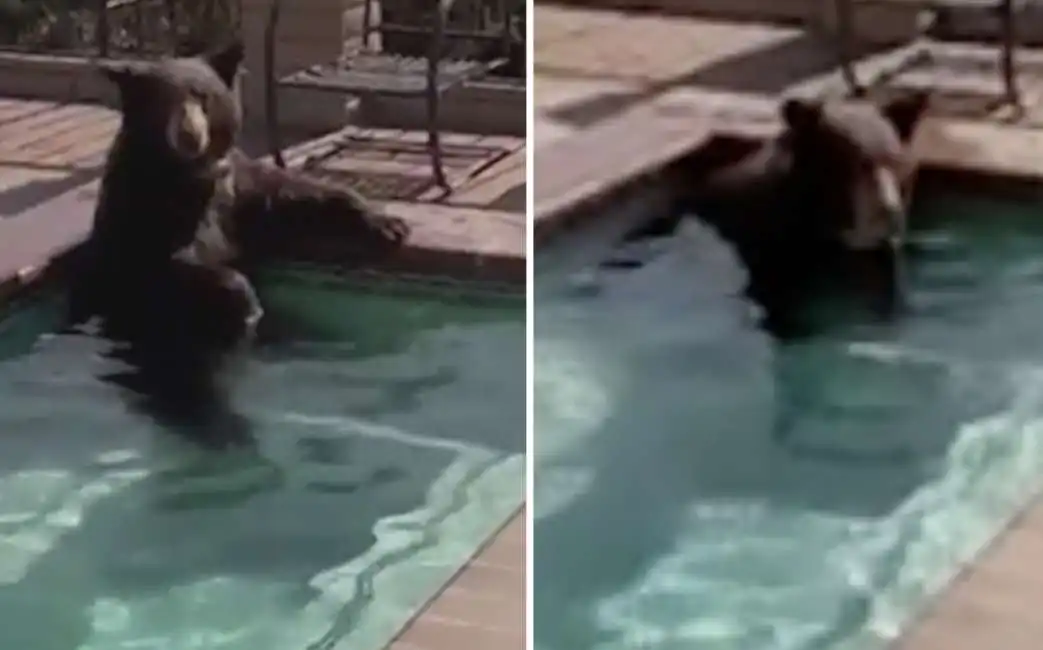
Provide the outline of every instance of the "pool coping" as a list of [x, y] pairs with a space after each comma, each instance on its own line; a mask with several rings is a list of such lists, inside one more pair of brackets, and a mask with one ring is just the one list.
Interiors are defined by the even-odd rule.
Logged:
[[[381, 205], [385, 211], [408, 222], [412, 230], [405, 247], [386, 263], [375, 268], [377, 272], [443, 278], [462, 283], [491, 284], [523, 288], [526, 277], [525, 233], [525, 214], [446, 205], [388, 202]], [[74, 188], [14, 216], [0, 220], [0, 302], [33, 287], [37, 280], [48, 274], [64, 256], [84, 240], [89, 232], [100, 180]]]
[[[485, 541], [481, 542], [465, 563], [406, 620], [387, 646], [385, 650], [457, 650], [467, 646], [504, 650], [523, 650], [526, 646], [526, 549], [529, 542], [526, 530], [527, 505], [524, 501]], [[489, 617], [500, 623], [490, 625]], [[514, 634], [508, 628], [516, 628], [518, 634]]]
[[[777, 100], [763, 95], [696, 89], [679, 89], [667, 92], [632, 109], [534, 150], [534, 246], [541, 247], [562, 231], [598, 213], [597, 208], [635, 184], [654, 183], [664, 169], [716, 136], [730, 136], [742, 139], [765, 140], [778, 133]], [[1043, 154], [1043, 131], [979, 121], [927, 116], [915, 145], [921, 157], [921, 173], [935, 179], [942, 178], [989, 191], [996, 189], [1036, 196], [1043, 192]]]

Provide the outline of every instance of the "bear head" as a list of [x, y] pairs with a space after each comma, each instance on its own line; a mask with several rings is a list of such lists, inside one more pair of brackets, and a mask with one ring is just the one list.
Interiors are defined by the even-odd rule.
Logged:
[[805, 216], [828, 238], [851, 250], [870, 250], [901, 245], [906, 226], [906, 214], [918, 163], [913, 145], [914, 136], [929, 106], [929, 95], [921, 92], [910, 92], [875, 101], [867, 98], [848, 100], [787, 99], [781, 105], [783, 132], [779, 141], [788, 161], [788, 183], [798, 194], [792, 207], [809, 211]]
[[237, 84], [244, 53], [242, 42], [237, 40], [212, 52], [196, 56], [161, 59], [157, 61], [110, 61], [101, 64], [102, 73], [118, 88], [123, 122], [120, 136], [133, 145], [149, 149], [152, 154], [167, 162], [202, 167], [216, 164], [223, 160], [236, 141], [242, 126], [242, 110], [238, 97]]

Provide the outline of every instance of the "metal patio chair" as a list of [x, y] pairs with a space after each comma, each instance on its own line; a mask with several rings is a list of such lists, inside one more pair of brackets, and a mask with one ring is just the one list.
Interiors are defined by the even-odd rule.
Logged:
[[[953, 5], [946, 5], [945, 0], [928, 0], [924, 2], [925, 19], [920, 22], [916, 39], [906, 54], [896, 66], [879, 74], [867, 84], [861, 83], [854, 68], [855, 23], [854, 14], [854, 3], [859, 0], [834, 0], [838, 57], [842, 76], [849, 92], [855, 96], [862, 96], [867, 88], [897, 75], [913, 66], [932, 59], [930, 33], [941, 15]], [[975, 5], [992, 10], [999, 16], [1001, 29], [1000, 60], [1000, 70], [1003, 80], [1004, 100], [1012, 106], [1021, 106], [1021, 95], [1017, 81], [1015, 50], [1019, 42], [1017, 27], [1017, 13], [1025, 4], [1025, 0], [977, 0], [970, 2], [963, 0], [962, 6]]]
[[[439, 117], [441, 98], [444, 93], [470, 80], [488, 73], [506, 62], [510, 38], [509, 24], [505, 19], [503, 29], [496, 32], [447, 29], [446, 24], [455, 0], [431, 0], [431, 24], [426, 27], [379, 22], [375, 24], [373, 17], [375, 0], [365, 0], [363, 8], [362, 43], [361, 50], [330, 63], [316, 65], [275, 80], [277, 32], [282, 0], [272, 0], [265, 37], [265, 94], [269, 148], [277, 164], [284, 165], [279, 136], [277, 89], [281, 87], [302, 88], [354, 96], [373, 96], [424, 97], [426, 105], [427, 143], [434, 181], [447, 192], [451, 189], [444, 171], [439, 133]], [[429, 43], [425, 57], [404, 56], [380, 50], [373, 46], [370, 37], [377, 33], [429, 35]], [[447, 39], [451, 38], [479, 41], [500, 41], [503, 45], [503, 55], [492, 60], [464, 59], [450, 59], [443, 56]]]

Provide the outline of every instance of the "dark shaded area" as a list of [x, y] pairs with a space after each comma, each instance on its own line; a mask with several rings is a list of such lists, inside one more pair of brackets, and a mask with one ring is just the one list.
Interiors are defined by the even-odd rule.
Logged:
[[489, 204], [489, 209], [523, 213], [526, 207], [526, 189], [527, 185], [524, 182], [506, 191]]
[[[104, 268], [89, 262], [97, 250], [84, 243], [65, 262], [71, 274], [66, 327], [72, 332], [84, 327], [112, 343], [105, 354], [123, 368], [104, 372], [99, 378], [126, 389], [127, 404], [203, 447], [222, 448], [253, 444], [249, 422], [234, 410], [222, 383], [241, 340], [248, 335], [246, 321], [254, 307], [253, 297], [215, 277], [216, 270], [195, 264], [175, 263], [152, 268], [138, 267], [135, 273], [118, 281], [109, 279]], [[99, 294], [98, 286], [110, 287], [114, 293]]]
[[[0, 192], [0, 218], [9, 218], [39, 205], [59, 195], [99, 178], [103, 171], [101, 166], [84, 170], [71, 168], [64, 177], [55, 179], [35, 179], [7, 189]], [[0, 174], [4, 173], [2, 161], [0, 161]], [[29, 167], [20, 164], [19, 167]]]

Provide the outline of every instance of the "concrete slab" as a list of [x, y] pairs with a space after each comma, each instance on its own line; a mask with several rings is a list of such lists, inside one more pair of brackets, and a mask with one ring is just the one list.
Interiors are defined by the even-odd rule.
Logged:
[[436, 597], [410, 622], [390, 645], [387, 650], [460, 650], [464, 648], [506, 650], [523, 650], [526, 646], [526, 540], [525, 507], [491, 539]]

